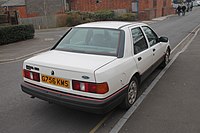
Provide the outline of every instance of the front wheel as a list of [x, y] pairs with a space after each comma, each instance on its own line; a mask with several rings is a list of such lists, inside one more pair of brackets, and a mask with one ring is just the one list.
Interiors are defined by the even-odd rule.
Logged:
[[168, 48], [165, 54], [163, 62], [161, 64], [161, 68], [163, 68], [169, 63], [170, 59], [170, 50]]
[[125, 98], [121, 105], [121, 107], [125, 109], [129, 109], [133, 104], [136, 100], [137, 99], [138, 85], [138, 81], [136, 77], [133, 77], [131, 80], [127, 89]]

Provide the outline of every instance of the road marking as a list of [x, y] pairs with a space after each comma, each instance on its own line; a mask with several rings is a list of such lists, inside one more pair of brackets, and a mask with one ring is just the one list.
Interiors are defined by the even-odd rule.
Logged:
[[180, 46], [191, 34], [194, 34], [195, 30], [200, 27], [200, 24], [194, 28], [193, 31], [188, 34], [182, 41], [177, 44], [179, 45], [175, 45], [177, 46], [171, 51], [171, 53], [175, 52], [173, 51]]
[[112, 110], [111, 112], [104, 117], [91, 131], [88, 133], [95, 133], [99, 128], [110, 116], [113, 112]]
[[[195, 31], [194, 35], [184, 47], [181, 51], [181, 53], [185, 51], [195, 38], [197, 35], [200, 29], [199, 27], [196, 32]], [[199, 25], [200, 27], [200, 24]], [[193, 33], [192, 32], [192, 34], [193, 34]]]
[[63, 35], [54, 35], [58, 37], [63, 37]]
[[52, 41], [56, 39], [52, 38], [46, 38], [43, 40], [48, 41]]
[[[120, 130], [126, 122], [135, 111], [145, 98], [148, 94], [153, 88], [165, 73], [176, 59], [182, 52], [184, 52], [194, 39], [197, 35], [198, 31], [199, 33], [200, 27], [199, 29], [200, 23], [193, 31], [193, 32], [198, 28], [199, 28], [195, 33], [193, 37], [190, 40], [184, 47], [181, 51], [176, 54], [169, 63], [159, 74], [153, 81], [150, 85], [137, 100], [133, 105], [115, 125], [110, 132], [111, 133], [116, 133], [120, 131]], [[176, 47], [171, 51], [174, 51]], [[177, 44], [180, 45], [180, 44], [181, 43]], [[187, 35], [186, 37], [188, 37]], [[183, 42], [182, 40], [181, 42]], [[185, 41], [185, 38], [184, 39]]]

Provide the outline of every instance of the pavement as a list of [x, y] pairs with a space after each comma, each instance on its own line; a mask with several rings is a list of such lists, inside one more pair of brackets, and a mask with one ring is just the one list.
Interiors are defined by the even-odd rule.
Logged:
[[[52, 48], [61, 37], [63, 34], [68, 28], [69, 27], [63, 27], [59, 28], [47, 29], [40, 30], [36, 30], [35, 35], [35, 36], [33, 39], [17, 42], [5, 45], [0, 45], [0, 63], [12, 61], [23, 59], [26, 57], [28, 57], [38, 53], [46, 51]], [[56, 34], [58, 35], [53, 35]], [[61, 31], [63, 32], [60, 32]]]
[[128, 119], [122, 127], [119, 132], [122, 133], [134, 133], [132, 132], [139, 133], [200, 133], [200, 87], [200, 80], [199, 76], [200, 72], [200, 31], [189, 46], [181, 53], [177, 57], [171, 65], [149, 93], [132, 115]]

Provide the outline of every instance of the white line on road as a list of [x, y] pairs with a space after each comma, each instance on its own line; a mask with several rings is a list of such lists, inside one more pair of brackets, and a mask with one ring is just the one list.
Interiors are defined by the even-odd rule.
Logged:
[[43, 40], [48, 41], [52, 41], [56, 39], [52, 38], [46, 38]]
[[[197, 35], [197, 33], [198, 33], [200, 29], [198, 29], [195, 33], [195, 34], [190, 40], [184, 47], [181, 51], [176, 54], [169, 63], [159, 74], [153, 81], [150, 85], [137, 100], [133, 105], [116, 124], [110, 132], [111, 133], [116, 133], [120, 131], [120, 130], [126, 122], [131, 116], [142, 102], [148, 94], [153, 88], [165, 73], [176, 59], [178, 57], [180, 53], [184, 52], [194, 39]], [[198, 28], [199, 28], [200, 25], [198, 25], [193, 31], [193, 32]], [[190, 35], [186, 36], [186, 38], [182, 39], [184, 40]], [[184, 41], [180, 41], [182, 42], [177, 45], [179, 45]], [[176, 47], [171, 51], [174, 51]]]

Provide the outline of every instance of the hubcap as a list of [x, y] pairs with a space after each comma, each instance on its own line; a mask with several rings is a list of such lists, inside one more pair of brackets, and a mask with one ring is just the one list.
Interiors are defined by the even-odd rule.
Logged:
[[135, 81], [132, 81], [129, 87], [128, 94], [128, 100], [129, 104], [133, 104], [135, 102], [137, 93], [137, 85]]
[[169, 53], [168, 50], [165, 56], [165, 64], [167, 65], [169, 62]]

